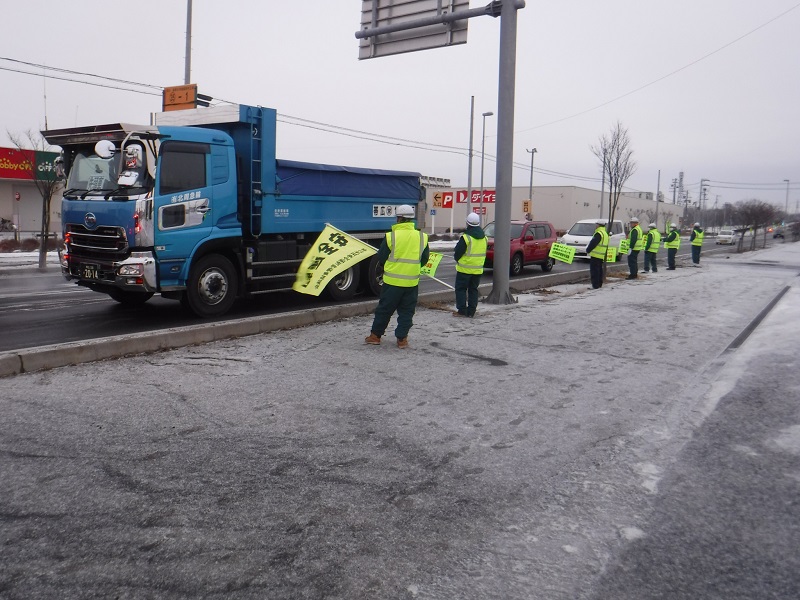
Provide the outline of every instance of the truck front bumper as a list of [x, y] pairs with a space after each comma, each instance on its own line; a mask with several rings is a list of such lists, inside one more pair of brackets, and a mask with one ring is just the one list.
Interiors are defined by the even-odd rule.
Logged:
[[102, 291], [102, 288], [116, 288], [122, 290], [134, 292], [158, 292], [158, 286], [156, 272], [156, 263], [151, 251], [132, 252], [130, 256], [120, 261], [109, 262], [73, 256], [66, 259], [61, 254], [61, 263], [62, 273], [66, 279], [75, 281], [80, 285]]

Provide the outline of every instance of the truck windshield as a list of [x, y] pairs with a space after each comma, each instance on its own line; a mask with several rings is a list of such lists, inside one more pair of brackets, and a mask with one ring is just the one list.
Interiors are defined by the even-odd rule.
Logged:
[[127, 156], [123, 157], [122, 171], [134, 175], [127, 180], [134, 182], [123, 187], [119, 185], [118, 180], [120, 173], [120, 156], [116, 152], [111, 158], [102, 158], [92, 152], [78, 152], [74, 158], [67, 182], [66, 189], [94, 193], [115, 191], [123, 196], [129, 188], [140, 188], [145, 185], [146, 175], [146, 169], [140, 157], [144, 154], [140, 151], [137, 156]]

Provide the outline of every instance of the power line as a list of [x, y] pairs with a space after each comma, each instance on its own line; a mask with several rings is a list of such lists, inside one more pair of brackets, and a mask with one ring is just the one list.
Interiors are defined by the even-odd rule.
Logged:
[[[353, 129], [280, 113], [278, 121], [289, 125], [307, 128], [342, 136], [390, 145], [422, 150], [468, 156], [470, 149], [402, 138]], [[62, 73], [78, 75], [130, 85], [162, 90], [159, 86], [114, 78], [66, 69], [41, 65], [0, 56], [0, 59], [24, 65]], [[1, 70], [100, 87], [154, 96], [161, 96], [160, 92], [151, 92], [48, 74], [42, 74], [0, 66]], [[741, 183], [706, 180], [709, 184], [722, 189], [737, 189], [757, 191], [780, 191], [787, 187], [782, 183]], [[557, 178], [587, 182], [598, 182], [601, 178], [560, 172], [536, 167], [533, 172]], [[530, 167], [526, 164], [514, 162], [514, 168], [530, 172]], [[496, 156], [489, 154], [484, 154], [485, 160], [496, 163]], [[700, 186], [698, 182], [691, 184], [685, 184], [685, 188], [694, 188]], [[623, 188], [636, 192], [645, 193], [640, 190], [623, 186]], [[791, 190], [800, 189], [800, 183], [790, 186]], [[235, 104], [237, 103], [216, 98], [218, 102]]]
[[[59, 67], [51, 67], [47, 65], [42, 65], [13, 58], [9, 58], [5, 56], [0, 56], [0, 60], [14, 63], [48, 71], [55, 71], [58, 73], [65, 73], [69, 75], [80, 75], [84, 77], [92, 77], [96, 79], [103, 79], [107, 81], [113, 81], [117, 83], [123, 83], [127, 85], [136, 85], [134, 86], [153, 88], [159, 90], [164, 89], [164, 86], [155, 85], [148, 83], [140, 83], [137, 81], [129, 81], [125, 79], [118, 79], [114, 77], [107, 77], [103, 75], [96, 75], [93, 73], [86, 73], [82, 71], [74, 71], [70, 69], [66, 69]], [[31, 73], [24, 71], [17, 71], [20, 73], [26, 73], [29, 75], [43, 76], [41, 73]], [[87, 82], [76, 80], [68, 80], [71, 81], [76, 81], [79, 83], [87, 83]], [[10, 71], [13, 69], [3, 69]]]
[[113, 89], [130, 92], [147, 95], [161, 96], [161, 93], [150, 92], [138, 90], [94, 82], [84, 81], [66, 77], [60, 77], [52, 75], [44, 75], [40, 73], [33, 73], [17, 69], [13, 69], [8, 67], [4, 67], [0, 66], [0, 70], [41, 77], [43, 76], [50, 79], [60, 80], [78, 83], [98, 87]]

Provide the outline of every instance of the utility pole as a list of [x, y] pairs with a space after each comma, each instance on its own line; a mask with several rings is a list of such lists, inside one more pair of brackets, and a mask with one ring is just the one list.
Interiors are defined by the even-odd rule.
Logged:
[[510, 292], [510, 241], [513, 158], [514, 115], [516, 80], [517, 11], [526, 4], [518, 0], [501, 0], [501, 10], [498, 96], [498, 125], [496, 173], [496, 188], [493, 287], [486, 299], [489, 304], [510, 304], [517, 302]]
[[[534, 149], [525, 151], [531, 154], [531, 167], [529, 187], [529, 198], [528, 198], [531, 202], [532, 207], [533, 189], [533, 176], [534, 156], [537, 152], [537, 148], [532, 148]], [[788, 190], [787, 192], [787, 200], [788, 198]]]
[[699, 195], [698, 206], [700, 213], [700, 217], [699, 221], [703, 221], [702, 222], [703, 227], [706, 227], [705, 218], [705, 205], [707, 194], [707, 188], [704, 183], [709, 180], [705, 178], [701, 178], [700, 183], [700, 188]]
[[185, 58], [185, 69], [184, 84], [187, 85], [191, 83], [191, 46], [192, 24], [192, 0], [187, 0], [187, 18], [186, 35]]

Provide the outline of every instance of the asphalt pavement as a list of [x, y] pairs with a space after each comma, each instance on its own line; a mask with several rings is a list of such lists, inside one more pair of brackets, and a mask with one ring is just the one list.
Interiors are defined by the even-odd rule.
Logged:
[[405, 351], [396, 347], [390, 329], [381, 346], [365, 346], [371, 314], [329, 314], [278, 330], [173, 349], [22, 373], [1, 379], [0, 414], [0, 598], [349, 598], [499, 599], [800, 598], [800, 428], [798, 351], [800, 347], [800, 244], [785, 243], [744, 255], [704, 256], [700, 269], [685, 265], [628, 281], [614, 272], [600, 291], [582, 281], [516, 294], [515, 305], [480, 305], [476, 319], [452, 317], [452, 298], [423, 298]]

